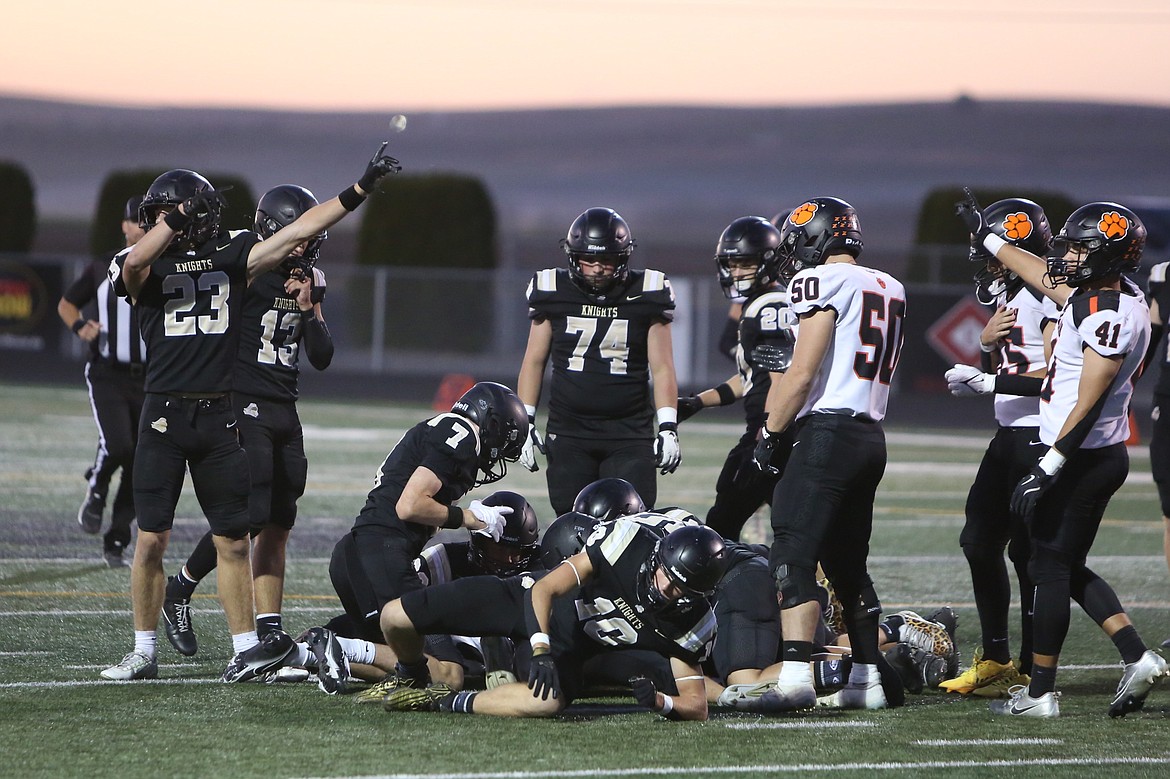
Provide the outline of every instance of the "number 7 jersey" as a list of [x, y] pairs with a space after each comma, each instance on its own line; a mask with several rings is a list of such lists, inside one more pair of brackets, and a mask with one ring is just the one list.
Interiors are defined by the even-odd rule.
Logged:
[[797, 315], [831, 309], [837, 313], [833, 336], [807, 399], [797, 418], [814, 413], [838, 413], [880, 421], [885, 417], [890, 386], [901, 352], [906, 299], [904, 285], [887, 273], [851, 263], [829, 263], [797, 272], [789, 286], [789, 305]]

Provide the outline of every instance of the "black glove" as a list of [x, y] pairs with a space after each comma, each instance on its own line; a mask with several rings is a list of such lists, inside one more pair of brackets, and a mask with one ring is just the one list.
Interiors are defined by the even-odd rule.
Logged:
[[1030, 519], [1039, 501], [1054, 482], [1056, 477], [1048, 475], [1036, 464], [1019, 482], [1016, 486], [1011, 497], [1010, 508], [1012, 513], [1024, 520]]
[[964, 187], [965, 199], [955, 204], [955, 212], [964, 223], [968, 230], [974, 237], [974, 242], [981, 245], [984, 238], [990, 233], [990, 229], [986, 223], [977, 200], [969, 188]]
[[400, 172], [401, 167], [397, 159], [382, 153], [388, 144], [384, 141], [379, 150], [371, 159], [358, 182], [358, 186], [368, 195], [373, 193], [382, 179], [386, 176]]
[[183, 201], [182, 208], [185, 215], [190, 219], [203, 218], [215, 213], [219, 213], [226, 205], [226, 200], [223, 194], [226, 189], [219, 191], [212, 189], [206, 189], [198, 191]]
[[633, 695], [639, 705], [658, 712], [659, 707], [657, 703], [657, 690], [653, 682], [649, 679], [642, 677], [637, 677], [630, 679]]
[[779, 473], [779, 469], [771, 464], [773, 456], [779, 444], [776, 435], [769, 432], [765, 426], [761, 430], [760, 438], [753, 452], [753, 462], [760, 471], [773, 474]]
[[550, 693], [554, 699], [560, 696], [559, 677], [552, 654], [546, 651], [540, 654], [533, 654], [530, 663], [528, 686], [534, 697], [538, 697], [542, 700], [547, 700]]
[[685, 421], [693, 416], [705, 407], [697, 395], [692, 395], [685, 397], [679, 397], [677, 402], [678, 418], [679, 422]]

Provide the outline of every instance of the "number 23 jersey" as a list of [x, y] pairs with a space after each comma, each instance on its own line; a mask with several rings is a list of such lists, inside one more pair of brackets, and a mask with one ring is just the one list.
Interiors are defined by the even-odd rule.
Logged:
[[904, 285], [887, 273], [851, 263], [834, 262], [803, 270], [796, 274], [789, 285], [789, 304], [796, 315], [831, 309], [836, 312], [835, 328], [824, 359], [814, 379], [811, 390], [798, 418], [814, 413], [836, 413], [867, 417], [874, 421], [882, 421], [886, 412], [890, 384], [901, 352], [906, 299]]
[[573, 283], [566, 269], [546, 269], [535, 274], [528, 288], [529, 318], [536, 323], [549, 321], [552, 331], [548, 433], [573, 436], [604, 436], [611, 439], [648, 438], [653, 436], [653, 412], [649, 382], [648, 335], [652, 324], [672, 322], [675, 303], [668, 277], [656, 270], [630, 270], [628, 280], [605, 295], [588, 295]]

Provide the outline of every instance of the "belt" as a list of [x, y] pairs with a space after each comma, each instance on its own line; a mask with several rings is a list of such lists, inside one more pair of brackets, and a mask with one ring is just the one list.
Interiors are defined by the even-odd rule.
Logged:
[[228, 397], [229, 393], [224, 392], [218, 393], [162, 393], [168, 397], [186, 400], [213, 400]]
[[95, 364], [105, 367], [117, 372], [126, 373], [135, 378], [142, 378], [145, 374], [146, 366], [142, 363], [128, 363], [111, 360], [96, 360]]

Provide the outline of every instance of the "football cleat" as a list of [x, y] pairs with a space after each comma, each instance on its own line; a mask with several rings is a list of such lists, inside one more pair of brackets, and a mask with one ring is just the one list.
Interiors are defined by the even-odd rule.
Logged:
[[717, 699], [718, 705], [743, 711], [770, 713], [814, 708], [816, 704], [816, 690], [810, 685], [786, 685], [782, 687], [775, 681], [754, 684], [736, 684], [727, 686]]
[[975, 654], [973, 665], [955, 678], [941, 682], [937, 686], [944, 691], [962, 694], [971, 694], [978, 697], [995, 698], [1007, 697], [1012, 687], [1019, 686], [1027, 686], [1030, 682], [1030, 677], [1018, 671], [1013, 661], [1003, 664], [996, 661], [982, 659], [982, 650], [978, 650]]
[[308, 630], [307, 640], [308, 646], [316, 661], [319, 688], [328, 695], [344, 694], [350, 673], [349, 662], [335, 633], [325, 627], [315, 627]]
[[278, 670], [295, 651], [296, 645], [292, 638], [282, 631], [276, 631], [265, 636], [256, 646], [235, 655], [223, 673], [222, 680], [229, 683], [244, 682], [273, 671]]
[[413, 680], [407, 677], [401, 677], [393, 672], [389, 672], [384, 679], [357, 694], [355, 698], [357, 703], [381, 703], [386, 696], [400, 687], [413, 687]]
[[91, 488], [87, 488], [86, 496], [78, 512], [78, 522], [85, 533], [96, 534], [101, 530], [103, 514], [105, 507], [105, 496], [95, 491]]
[[308, 681], [314, 674], [308, 669], [294, 666], [286, 666], [268, 673], [263, 677], [266, 684], [300, 683]]
[[880, 679], [875, 679], [867, 684], [856, 684], [849, 682], [839, 691], [816, 699], [816, 706], [824, 708], [849, 709], [862, 709], [873, 710], [887, 708], [887, 701]]
[[[181, 654], [185, 656], [194, 656], [197, 651], [197, 639], [193, 627], [191, 602], [189, 597], [180, 599], [165, 598], [163, 603], [162, 614], [166, 635], [173, 647]], [[172, 583], [176, 578], [172, 576], [168, 578], [168, 589], [172, 589]]]
[[885, 659], [897, 672], [906, 691], [918, 695], [926, 688], [933, 689], [947, 678], [947, 663], [945, 659], [904, 643], [897, 643], [885, 653]]
[[442, 683], [436, 683], [423, 688], [405, 687], [399, 687], [385, 696], [382, 701], [383, 708], [387, 711], [438, 711], [442, 700], [453, 693], [452, 689], [447, 685]]
[[106, 679], [120, 681], [147, 679], [155, 679], [158, 675], [158, 669], [157, 660], [139, 651], [132, 651], [124, 656], [119, 663], [100, 672], [100, 676]]
[[123, 551], [120, 549], [104, 549], [102, 555], [103, 561], [108, 568], [114, 569], [128, 567], [123, 556]]
[[1170, 674], [1166, 660], [1151, 650], [1146, 650], [1138, 661], [1124, 665], [1123, 674], [1109, 708], [1110, 717], [1123, 717], [1129, 713], [1141, 710], [1150, 691], [1159, 679]]
[[1044, 718], [1055, 718], [1059, 716], [1058, 693], [1054, 692], [1045, 693], [1038, 698], [1031, 697], [1026, 685], [1016, 685], [1009, 690], [1009, 699], [993, 701], [989, 704], [992, 714]]
[[930, 621], [911, 611], [901, 611], [897, 613], [904, 621], [899, 633], [901, 641], [919, 649], [948, 659], [956, 654], [955, 644], [950, 634], [942, 623]]

